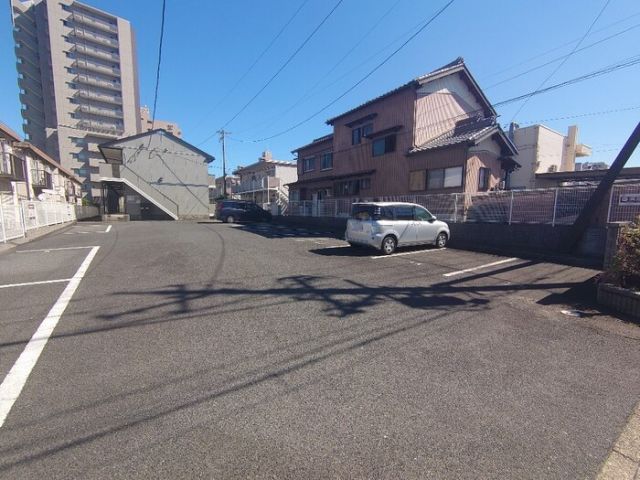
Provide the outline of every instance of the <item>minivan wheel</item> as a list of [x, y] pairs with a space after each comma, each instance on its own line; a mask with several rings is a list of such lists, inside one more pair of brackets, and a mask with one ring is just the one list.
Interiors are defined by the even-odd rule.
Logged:
[[436, 239], [436, 244], [437, 248], [443, 248], [446, 246], [448, 239], [447, 234], [444, 232], [440, 232], [442, 233], [439, 233]]
[[396, 250], [397, 242], [396, 240], [393, 236], [389, 235], [389, 236], [385, 237], [382, 242], [381, 249], [383, 254], [388, 255], [392, 254]]
[[226, 217], [226, 223], [234, 223], [235, 219], [232, 215], [230, 215]]

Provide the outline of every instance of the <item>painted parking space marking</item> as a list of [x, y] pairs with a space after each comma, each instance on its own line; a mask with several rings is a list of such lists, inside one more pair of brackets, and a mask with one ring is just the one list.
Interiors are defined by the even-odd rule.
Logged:
[[410, 255], [421, 253], [429, 253], [445, 251], [447, 249], [445, 248], [440, 248], [442, 249], [420, 250], [405, 252], [396, 253], [389, 255], [382, 255], [372, 256], [369, 258], [374, 259], [378, 259], [391, 258], [399, 256]]
[[67, 278], [63, 279], [59, 279], [39, 281], [28, 282], [9, 284], [0, 285], [0, 289], [9, 288], [28, 286], [55, 283], [69, 282], [72, 278]]
[[15, 402], [18, 398], [30, 374], [37, 362], [52, 333], [81, 282], [100, 247], [96, 246], [92, 248], [47, 315], [29, 341], [25, 348], [0, 385], [0, 427], [2, 427]]
[[466, 273], [471, 272], [490, 267], [512, 262], [519, 259], [514, 257], [512, 258], [505, 259], [498, 261], [489, 263], [465, 269], [447, 273], [442, 275], [445, 277], [449, 277]]
[[97, 247], [95, 246], [77, 246], [73, 247], [67, 247], [51, 248], [39, 249], [21, 250], [17, 250], [16, 253], [30, 253], [43, 252], [47, 253], [55, 251], [73, 250], [82, 249], [89, 249]]
[[105, 233], [109, 233], [111, 230], [112, 229], [112, 225], [108, 225], [105, 231]]

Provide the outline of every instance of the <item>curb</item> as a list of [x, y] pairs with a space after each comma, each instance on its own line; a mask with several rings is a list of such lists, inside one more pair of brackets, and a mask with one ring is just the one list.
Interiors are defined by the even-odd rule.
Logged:
[[632, 480], [640, 478], [640, 402], [638, 402], [629, 418], [627, 423], [621, 433], [597, 475], [596, 480]]

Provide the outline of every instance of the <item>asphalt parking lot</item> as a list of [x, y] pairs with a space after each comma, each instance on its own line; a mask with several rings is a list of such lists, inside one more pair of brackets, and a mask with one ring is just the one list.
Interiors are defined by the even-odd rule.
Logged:
[[[353, 249], [328, 233], [270, 225], [237, 225], [176, 222], [134, 222], [111, 225], [84, 223], [0, 254], [0, 478], [594, 478], [640, 396], [640, 328], [589, 308], [588, 291], [594, 270], [451, 249], [409, 249], [385, 258], [373, 250]], [[585, 312], [580, 318], [560, 313], [579, 305]]]

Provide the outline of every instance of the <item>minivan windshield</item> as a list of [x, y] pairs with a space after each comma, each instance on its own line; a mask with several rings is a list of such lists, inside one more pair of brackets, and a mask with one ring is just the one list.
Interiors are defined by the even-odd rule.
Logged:
[[352, 212], [351, 217], [354, 219], [364, 221], [372, 220], [389, 219], [393, 219], [393, 216], [391, 210], [385, 207], [381, 207], [376, 205], [362, 204], [354, 204], [352, 207]]

